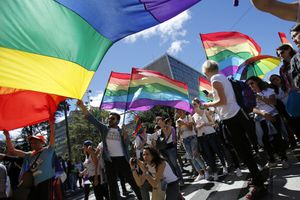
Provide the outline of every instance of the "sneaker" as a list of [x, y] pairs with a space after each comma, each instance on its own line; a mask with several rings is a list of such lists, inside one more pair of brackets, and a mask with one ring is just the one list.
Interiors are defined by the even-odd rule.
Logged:
[[228, 174], [228, 170], [226, 166], [223, 166], [223, 175], [227, 175]]
[[261, 197], [267, 194], [267, 189], [263, 186], [259, 187], [254, 187], [250, 193], [251, 194], [246, 195], [246, 199], [249, 200], [259, 199]]
[[195, 182], [197, 182], [205, 178], [204, 175], [201, 175], [199, 174], [194, 181]]
[[218, 173], [216, 171], [213, 175], [213, 179], [214, 181], [218, 181]]
[[289, 168], [289, 165], [287, 161], [285, 160], [283, 160], [282, 163], [282, 167], [285, 169]]
[[242, 173], [240, 169], [238, 167], [236, 170], [236, 175], [237, 177], [241, 177], [242, 175]]

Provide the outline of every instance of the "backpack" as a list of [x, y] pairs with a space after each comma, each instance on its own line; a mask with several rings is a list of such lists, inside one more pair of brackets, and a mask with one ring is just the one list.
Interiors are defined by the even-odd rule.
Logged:
[[229, 80], [231, 83], [235, 94], [236, 100], [239, 106], [247, 113], [251, 113], [253, 109], [256, 105], [256, 97], [254, 93], [251, 89], [245, 82], [237, 80], [229, 79]]

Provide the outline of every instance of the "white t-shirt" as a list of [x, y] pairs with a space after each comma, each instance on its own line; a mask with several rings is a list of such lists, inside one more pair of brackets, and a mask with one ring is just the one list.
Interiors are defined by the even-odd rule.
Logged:
[[136, 154], [136, 158], [139, 159], [141, 155], [141, 153], [143, 149], [144, 148], [140, 149], [136, 148], [139, 147], [143, 142], [142, 137], [143, 136], [139, 135], [135, 138], [135, 142], [134, 146], [135, 144]]
[[178, 180], [178, 178], [174, 173], [170, 166], [167, 162], [164, 163], [166, 164], [163, 174], [163, 178], [166, 183], [170, 183], [174, 182]]
[[[227, 104], [225, 105], [220, 106], [216, 107], [216, 111], [219, 115], [221, 120], [229, 119], [233, 117], [237, 114], [240, 109], [240, 106], [237, 104], [233, 88], [231, 83], [230, 82], [224, 75], [220, 74], [217, 74], [211, 77], [211, 81], [212, 85], [214, 82], [220, 82], [222, 85], [223, 86]], [[214, 100], [219, 100], [219, 97], [216, 90], [214, 88], [213, 93]]]
[[287, 105], [288, 95], [288, 94], [284, 92], [280, 87], [279, 90], [278, 94], [275, 94], [277, 99], [281, 100], [284, 104], [285, 105]]
[[181, 137], [184, 139], [185, 138], [196, 135], [196, 134], [193, 128], [191, 131], [187, 126], [184, 125], [180, 127], [179, 122], [177, 121], [182, 120], [184, 123], [193, 122], [193, 120], [191, 116], [189, 115], [188, 115], [184, 118], [179, 118], [176, 122], [177, 126], [180, 130], [182, 133]]
[[[161, 129], [156, 132], [152, 134], [152, 141], [157, 141], [158, 138], [163, 136], [161, 135], [163, 134]], [[173, 142], [172, 133], [172, 129], [171, 132], [169, 136], [167, 136], [167, 139], [166, 143], [168, 144]]]
[[106, 140], [107, 144], [108, 151], [111, 157], [117, 157], [124, 156], [124, 153], [122, 149], [121, 139], [122, 139], [118, 129], [116, 128], [109, 128]]
[[193, 116], [193, 118], [196, 124], [197, 134], [198, 137], [203, 136], [203, 132], [206, 135], [213, 133], [215, 133], [216, 132], [214, 128], [211, 126], [203, 126], [203, 127], [199, 129], [198, 130], [197, 125], [199, 125], [204, 122], [204, 123], [208, 123], [208, 121], [205, 111], [203, 111], [203, 115], [202, 116], [197, 113], [196, 112]]
[[[256, 108], [264, 112], [272, 114], [273, 116], [277, 114], [279, 113], [276, 110], [275, 106], [271, 105], [266, 103], [261, 100], [258, 100], [257, 98], [257, 103]], [[258, 93], [257, 94], [257, 95], [262, 96], [268, 98], [272, 95], [275, 95], [275, 93], [273, 89], [269, 88], [267, 89], [262, 91]]]
[[[88, 157], [87, 155], [83, 164], [87, 171], [88, 178], [89, 177], [90, 177], [94, 176], [96, 172], [96, 168], [95, 164], [92, 159], [90, 154]], [[98, 167], [97, 172], [99, 176], [100, 168], [100, 164], [102, 163], [98, 163]], [[98, 162], [100, 162], [99, 159]]]

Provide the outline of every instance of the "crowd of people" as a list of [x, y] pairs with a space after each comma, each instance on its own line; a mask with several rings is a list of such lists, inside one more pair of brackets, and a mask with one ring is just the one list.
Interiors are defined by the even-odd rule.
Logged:
[[[182, 174], [184, 170], [182, 158], [178, 151], [183, 146], [185, 157], [191, 165], [195, 183], [203, 179], [210, 181], [217, 181], [220, 176], [226, 176], [231, 168], [238, 177], [242, 175], [241, 169], [242, 163], [249, 169], [252, 179], [248, 182], [252, 189], [246, 198], [253, 199], [264, 195], [267, 191], [261, 171], [276, 166], [280, 162], [283, 169], [289, 167], [287, 148], [295, 148], [300, 138], [300, 110], [296, 100], [299, 99], [300, 83], [300, 53], [295, 51], [290, 45], [284, 44], [276, 49], [276, 53], [281, 59], [283, 64], [280, 68], [280, 75], [274, 74], [270, 76], [269, 83], [256, 76], [250, 77], [244, 82], [250, 87], [256, 98], [256, 104], [249, 114], [238, 104], [232, 82], [219, 72], [219, 63], [209, 60], [202, 65], [203, 72], [212, 84], [212, 90], [208, 95], [214, 100], [204, 103], [196, 98], [191, 101], [194, 108], [193, 114], [177, 109], [173, 116], [156, 115], [154, 121], [155, 127], [152, 133], [147, 132], [147, 127], [143, 123], [143, 132], [136, 136], [133, 146], [134, 150], [131, 154], [128, 149], [131, 139], [127, 130], [119, 127], [120, 115], [113, 112], [109, 114], [107, 125], [97, 120], [78, 99], [77, 104], [86, 119], [100, 131], [101, 143], [96, 145], [90, 140], [84, 141], [83, 146], [84, 162], [76, 166], [70, 161], [66, 162], [56, 156], [54, 148], [55, 142], [55, 133], [53, 125], [53, 119], [49, 120], [50, 130], [48, 145], [43, 135], [33, 135], [28, 138], [31, 148], [29, 152], [21, 150], [13, 145], [8, 131], [4, 130], [7, 150], [0, 154], [0, 159], [11, 163], [10, 168], [13, 172], [7, 170], [4, 165], [0, 164], [0, 199], [62, 199], [66, 188], [74, 190], [79, 177], [79, 185], [84, 188], [85, 199], [89, 199], [90, 186], [92, 186], [96, 200], [105, 199], [117, 200], [122, 195], [118, 185], [118, 179], [121, 183], [123, 196], [127, 194], [125, 183], [129, 184], [138, 200], [168, 200], [183, 199], [179, 188], [185, 183]], [[295, 44], [300, 48], [300, 23], [291, 29], [291, 36]], [[261, 150], [267, 154], [268, 160], [262, 164], [257, 162]], [[279, 161], [275, 160], [277, 154]]]

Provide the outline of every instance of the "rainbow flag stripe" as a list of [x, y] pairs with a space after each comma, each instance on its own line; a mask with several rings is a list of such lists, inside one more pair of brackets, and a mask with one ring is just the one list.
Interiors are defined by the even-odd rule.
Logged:
[[292, 45], [288, 39], [287, 38], [286, 34], [283, 32], [278, 32], [278, 34], [282, 44], [287, 44], [291, 46], [292, 48]]
[[133, 68], [132, 71], [131, 78], [128, 95], [128, 110], [132, 110], [143, 111], [148, 110], [157, 105], [168, 106], [180, 109], [190, 112], [192, 111], [188, 93], [188, 86], [184, 83], [170, 78], [158, 72], [150, 70], [137, 69]]
[[211, 98], [207, 97], [205, 93], [202, 91], [206, 90], [207, 92], [211, 92], [212, 90], [211, 84], [209, 80], [204, 76], [200, 76], [199, 79], [199, 98], [201, 102], [208, 102], [214, 100]]
[[238, 66], [244, 62], [249, 58], [260, 54], [261, 50], [260, 46], [251, 38], [248, 36], [238, 32], [214, 32], [216, 33], [200, 34], [200, 36], [208, 59], [213, 60], [219, 63], [220, 70], [224, 75], [228, 76], [232, 76], [237, 72]]
[[115, 108], [120, 109], [125, 109], [126, 107], [127, 97], [129, 84], [131, 75], [127, 73], [125, 73], [111, 72], [111, 74], [107, 84], [103, 98], [102, 103], [100, 106], [100, 109], [111, 109]]
[[[158, 0], [152, 1], [142, 0], [24, 0], [0, 0], [0, 87], [20, 89], [26, 91], [32, 91], [48, 94], [80, 99], [82, 98], [95, 72], [104, 56], [113, 43], [125, 37], [161, 23], [171, 18], [195, 4], [201, 0]], [[0, 106], [0, 124], [6, 124], [5, 117]], [[38, 113], [30, 113], [37, 116], [31, 121], [39, 121]], [[27, 125], [28, 120], [24, 119], [23, 127]], [[0, 102], [2, 97], [0, 92]]]
[[143, 129], [141, 121], [139, 116], [137, 115], [135, 118], [136, 126], [134, 131], [132, 135], [132, 140], [133, 140], [139, 135], [143, 132]]

